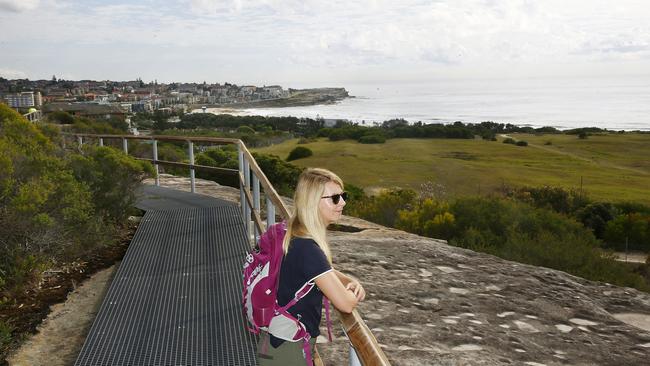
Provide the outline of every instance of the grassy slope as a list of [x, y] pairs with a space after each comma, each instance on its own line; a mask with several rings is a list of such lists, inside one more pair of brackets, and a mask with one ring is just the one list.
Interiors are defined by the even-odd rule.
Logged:
[[[536, 135], [510, 134], [516, 139], [529, 141], [530, 146], [524, 147], [480, 140], [424, 139], [390, 139], [384, 144], [364, 145], [351, 140], [331, 142], [324, 139], [304, 145], [315, 153], [311, 157], [293, 162], [301, 166], [318, 166], [331, 169], [339, 174], [345, 181], [370, 189], [384, 187], [409, 187], [417, 189], [425, 181], [441, 183], [449, 194], [471, 194], [491, 192], [499, 188], [502, 184], [518, 186], [523, 185], [539, 186], [548, 185], [579, 188], [582, 176], [584, 190], [594, 199], [613, 201], [630, 200], [650, 204], [650, 134], [616, 134], [592, 136], [582, 141], [575, 136], [561, 135]], [[281, 144], [255, 150], [260, 152], [275, 154], [285, 158], [298, 142], [294, 139]], [[553, 144], [545, 145], [549, 140]]]

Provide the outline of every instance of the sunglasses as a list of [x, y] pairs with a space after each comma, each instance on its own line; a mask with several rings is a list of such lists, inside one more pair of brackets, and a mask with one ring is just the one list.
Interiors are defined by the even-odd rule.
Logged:
[[348, 193], [346, 192], [342, 192], [342, 193], [329, 196], [325, 196], [320, 198], [322, 199], [327, 198], [331, 198], [333, 203], [335, 204], [335, 205], [339, 203], [341, 198], [345, 201], [347, 201], [348, 197]]

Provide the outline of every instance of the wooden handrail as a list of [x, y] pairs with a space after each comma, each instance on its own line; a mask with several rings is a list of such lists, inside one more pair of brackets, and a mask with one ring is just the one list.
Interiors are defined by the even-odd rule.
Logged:
[[[281, 217], [286, 220], [290, 217], [288, 208], [257, 163], [255, 159], [242, 141], [238, 139], [225, 138], [157, 135], [149, 136], [80, 134], [65, 133], [69, 135], [96, 138], [113, 138], [120, 139], [153, 140], [197, 142], [211, 142], [223, 144], [236, 144], [249, 164], [250, 169], [257, 177], [262, 188], [273, 204]], [[363, 320], [359, 312], [355, 309], [350, 314], [338, 311], [347, 336], [362, 364], [370, 366], [390, 366], [388, 359], [370, 330]], [[154, 163], [203, 168], [210, 168], [227, 171], [238, 175], [242, 188], [247, 186], [243, 175], [236, 170], [187, 164], [183, 163], [141, 158], [147, 160], [154, 162]], [[258, 230], [262, 233], [264, 225], [259, 214], [251, 209], [253, 220]], [[253, 198], [247, 188], [244, 192], [245, 199], [249, 207], [253, 207]], [[316, 365], [323, 365], [322, 361], [317, 353], [315, 361]]]

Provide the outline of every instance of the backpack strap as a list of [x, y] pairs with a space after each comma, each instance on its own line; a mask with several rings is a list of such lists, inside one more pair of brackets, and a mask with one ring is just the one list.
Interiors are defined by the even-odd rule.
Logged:
[[285, 311], [289, 308], [294, 305], [311, 291], [315, 285], [313, 282], [307, 282], [295, 293], [294, 298], [290, 300], [287, 304], [277, 309], [281, 311]]
[[306, 362], [308, 366], [312, 366], [313, 362], [311, 354], [311, 350], [310, 341], [311, 337], [307, 331], [306, 334], [304, 338], [303, 339], [303, 354], [304, 352]]
[[328, 338], [329, 342], [332, 342], [332, 326], [330, 316], [330, 305], [329, 301], [326, 296], [323, 296], [323, 303], [325, 308], [326, 314], [326, 321], [328, 334]]

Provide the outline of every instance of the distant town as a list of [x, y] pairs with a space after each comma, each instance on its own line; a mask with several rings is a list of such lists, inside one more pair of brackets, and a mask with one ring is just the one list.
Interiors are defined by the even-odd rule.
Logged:
[[212, 107], [251, 108], [256, 106], [277, 107], [292, 105], [304, 105], [335, 102], [349, 96], [344, 88], [299, 89], [286, 89], [278, 85], [263, 86], [245, 85], [240, 86], [226, 82], [222, 84], [194, 83], [159, 83], [155, 81], [146, 83], [139, 79], [132, 81], [98, 81], [88, 80], [74, 81], [58, 79], [54, 75], [50, 80], [7, 79], [0, 77], [0, 100], [19, 111], [30, 120], [35, 121], [52, 112], [63, 111], [76, 116], [94, 118], [116, 118], [128, 121], [130, 115], [141, 112], [148, 113], [159, 111], [170, 114], [187, 113], [193, 110]]

